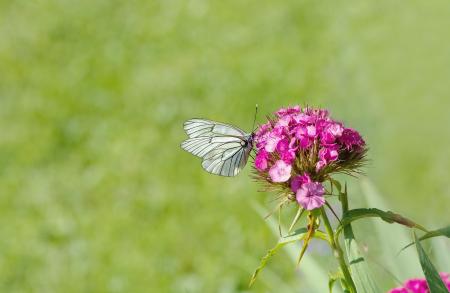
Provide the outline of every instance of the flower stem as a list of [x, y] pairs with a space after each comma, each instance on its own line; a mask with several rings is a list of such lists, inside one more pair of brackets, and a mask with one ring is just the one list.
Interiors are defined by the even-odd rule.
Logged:
[[330, 244], [334, 254], [339, 263], [341, 269], [345, 280], [349, 287], [350, 293], [355, 293], [357, 292], [347, 264], [345, 261], [343, 251], [340, 246], [335, 240], [334, 233], [327, 215], [326, 214], [324, 207], [320, 209], [324, 225], [329, 236], [330, 240]]

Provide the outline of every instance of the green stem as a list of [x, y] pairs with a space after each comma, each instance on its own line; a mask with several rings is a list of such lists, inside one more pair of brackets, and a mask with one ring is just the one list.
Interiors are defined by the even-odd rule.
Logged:
[[330, 244], [334, 254], [338, 261], [344, 276], [344, 278], [349, 287], [350, 293], [357, 293], [356, 289], [348, 267], [346, 262], [345, 262], [343, 250], [341, 248], [338, 242], [335, 241], [334, 233], [327, 215], [326, 214], [324, 207], [320, 209], [322, 216], [323, 222], [330, 239]]

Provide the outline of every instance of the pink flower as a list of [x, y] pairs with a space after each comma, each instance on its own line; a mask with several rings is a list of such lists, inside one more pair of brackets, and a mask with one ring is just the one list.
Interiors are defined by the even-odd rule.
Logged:
[[450, 274], [443, 272], [438, 273], [440, 274], [440, 276], [444, 282], [445, 284], [446, 282], [447, 286], [450, 286]]
[[332, 145], [321, 149], [319, 152], [319, 159], [328, 162], [337, 160], [339, 154], [338, 153], [338, 146], [336, 145]]
[[293, 146], [295, 142], [295, 139], [292, 139], [290, 143], [286, 137], [278, 142], [276, 149], [280, 156], [280, 158], [288, 164], [290, 164], [294, 161], [295, 157], [295, 153], [296, 149]]
[[337, 138], [341, 137], [344, 130], [344, 129], [340, 123], [332, 122], [331, 123], [327, 122], [324, 127], [323, 131], [321, 133], [321, 141], [322, 145], [329, 145], [335, 143], [336, 139]]
[[268, 165], [268, 153], [263, 149], [261, 149], [257, 154], [255, 158], [255, 168], [260, 171], [263, 171], [267, 169]]
[[429, 292], [428, 287], [428, 285], [425, 279], [409, 279], [405, 284], [405, 288], [411, 290], [412, 292], [423, 293], [427, 293]]
[[281, 127], [277, 127], [273, 129], [269, 134], [266, 141], [265, 150], [270, 153], [275, 151], [277, 145], [280, 140], [283, 139], [283, 128]]
[[275, 125], [275, 127], [282, 127], [287, 128], [285, 127], [289, 126], [290, 122], [292, 121], [292, 117], [290, 116], [284, 116], [280, 117], [280, 118]]
[[328, 164], [330, 162], [335, 161], [337, 160], [339, 155], [338, 150], [338, 146], [334, 144], [321, 149], [319, 152], [319, 162], [317, 162], [316, 167], [316, 171], [318, 171]]
[[270, 135], [266, 141], [265, 148], [264, 146], [265, 151], [269, 152], [270, 153], [274, 151], [275, 151], [277, 145], [281, 138], [276, 136]]
[[311, 182], [311, 179], [308, 173], [304, 173], [303, 175], [299, 175], [293, 178], [290, 185], [293, 192], [296, 193], [299, 188], [305, 183], [307, 183]]
[[288, 164], [292, 164], [295, 159], [295, 151], [290, 149], [289, 150], [280, 154], [281, 159]]
[[316, 127], [314, 125], [310, 125], [306, 127], [306, 132], [307, 136], [311, 138], [315, 138], [317, 135]]
[[305, 125], [311, 124], [315, 122], [315, 117], [313, 117], [309, 115], [302, 112], [303, 113], [296, 114], [298, 115], [293, 116], [294, 121], [296, 121], [298, 123]]
[[325, 131], [321, 133], [321, 144], [324, 146], [334, 144], [336, 138], [331, 132]]
[[306, 149], [310, 147], [313, 144], [315, 135], [316, 135], [315, 128], [314, 126], [298, 126], [295, 130], [295, 137], [299, 140], [299, 144], [302, 149]]
[[273, 182], [278, 183], [285, 182], [285, 184], [275, 184], [275, 188], [290, 192], [293, 185], [295, 189], [291, 191], [296, 192], [302, 187], [296, 183], [298, 179], [288, 180], [292, 178], [303, 175], [307, 172], [310, 177], [318, 182], [326, 180], [328, 173], [341, 172], [350, 173], [357, 172], [363, 161], [366, 151], [365, 144], [359, 133], [352, 129], [344, 127], [342, 123], [330, 118], [327, 110], [315, 108], [302, 108], [298, 106], [294, 106], [281, 109], [268, 118], [267, 122], [259, 127], [254, 136], [254, 143], [256, 147], [256, 156], [254, 162], [257, 178], [269, 183]]
[[267, 142], [267, 139], [270, 133], [271, 126], [270, 122], [267, 122], [259, 127], [259, 128], [255, 133], [255, 144], [257, 149], [261, 149], [264, 148]]
[[268, 122], [264, 124], [259, 127], [258, 129], [255, 133], [255, 137], [260, 137], [264, 135], [269, 131], [270, 131], [271, 126], [270, 122]]
[[409, 292], [408, 291], [408, 290], [402, 287], [399, 287], [397, 288], [392, 289], [388, 292], [391, 293], [411, 293]]
[[269, 173], [269, 175], [273, 182], [284, 182], [288, 181], [291, 175], [292, 166], [288, 164], [282, 160], [279, 160], [275, 162], [275, 164], [270, 168]]
[[280, 117], [287, 115], [295, 114], [300, 113], [300, 106], [297, 105], [293, 107], [282, 108], [276, 112], [277, 116]]
[[330, 133], [334, 136], [336, 137], [340, 137], [342, 134], [344, 129], [340, 123], [332, 123], [327, 127], [326, 131]]
[[[416, 279], [411, 279], [407, 280], [404, 284], [404, 287], [398, 287], [389, 291], [389, 293], [428, 293], [430, 292], [426, 280], [422, 278], [421, 279], [415, 278]], [[442, 272], [440, 274], [441, 278], [446, 286], [449, 291], [450, 289], [450, 283], [449, 274]]]
[[358, 132], [350, 128], [347, 128], [343, 130], [342, 135], [339, 140], [348, 150], [358, 149], [364, 146], [365, 142], [362, 138]]
[[305, 111], [307, 114], [317, 118], [318, 119], [327, 119], [329, 115], [329, 112], [325, 109], [320, 109], [306, 108]]
[[280, 154], [289, 150], [289, 143], [290, 143], [288, 139], [286, 138], [284, 138], [279, 141], [276, 147], [277, 152], [280, 153]]
[[321, 160], [317, 162], [316, 165], [316, 172], [320, 171], [323, 168], [327, 165], [327, 162], [323, 160]]
[[315, 182], [308, 182], [301, 185], [301, 187], [297, 190], [296, 195], [297, 202], [304, 208], [308, 210], [312, 210], [319, 207], [323, 206], [325, 204], [325, 200], [324, 196], [325, 190], [321, 183]]

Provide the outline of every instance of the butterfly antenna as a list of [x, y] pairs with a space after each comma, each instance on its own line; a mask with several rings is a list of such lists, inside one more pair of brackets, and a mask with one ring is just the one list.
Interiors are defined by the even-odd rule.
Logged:
[[252, 127], [254, 133], [256, 120], [258, 109], [258, 104], [256, 104], [254, 118], [253, 125]]

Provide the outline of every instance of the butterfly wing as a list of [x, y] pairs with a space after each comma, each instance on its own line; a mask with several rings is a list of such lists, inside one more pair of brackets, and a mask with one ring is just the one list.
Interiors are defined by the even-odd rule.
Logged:
[[211, 151], [204, 157], [202, 162], [202, 166], [207, 172], [218, 175], [225, 176], [235, 176], [243, 169], [247, 162], [252, 146], [248, 144], [227, 143], [224, 147], [221, 146], [216, 148]]
[[252, 148], [251, 135], [231, 125], [202, 119], [192, 119], [185, 122], [184, 128], [189, 138], [182, 143], [181, 147], [187, 151], [199, 157], [203, 158], [202, 166], [207, 172], [218, 175], [225, 176], [236, 176], [245, 165], [248, 159], [249, 154]]
[[247, 134], [239, 128], [227, 124], [213, 121], [204, 119], [195, 118], [189, 120], [184, 123], [184, 129], [190, 138], [210, 136], [230, 135], [237, 136], [244, 136]]

